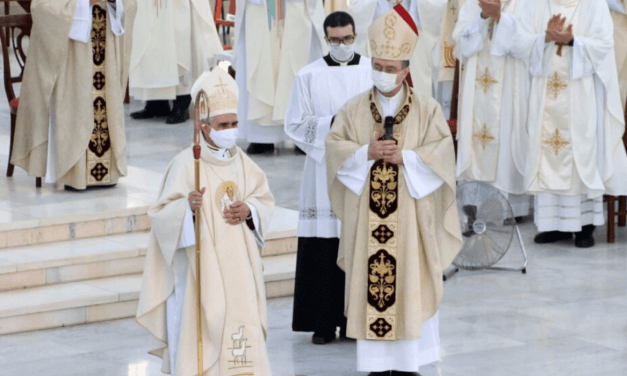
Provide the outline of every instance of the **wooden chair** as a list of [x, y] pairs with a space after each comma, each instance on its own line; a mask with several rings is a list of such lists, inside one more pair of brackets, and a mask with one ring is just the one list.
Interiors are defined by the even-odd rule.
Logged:
[[450, 117], [448, 123], [453, 138], [455, 154], [457, 157], [457, 140], [456, 138], [457, 130], [458, 108], [459, 96], [460, 74], [461, 64], [459, 60], [456, 60], [454, 78], [453, 91], [451, 100], [451, 104]]
[[[233, 28], [235, 24], [231, 21], [225, 20], [225, 16], [224, 12], [223, 3], [224, 0], [216, 0], [214, 14], [214, 21], [216, 27], [219, 33], [222, 26], [223, 50], [231, 50], [232, 46], [227, 45], [227, 36], [230, 32], [230, 28]], [[236, 11], [236, 0], [230, 0], [229, 13], [234, 15]]]
[[[22, 82], [26, 57], [23, 43], [26, 36], [30, 37], [32, 25], [32, 18], [30, 14], [22, 14], [8, 15], [8, 2], [5, 2], [5, 15], [0, 17], [0, 41], [2, 49], [2, 54], [4, 70], [4, 85], [11, 112], [11, 126], [9, 158], [6, 177], [12, 177], [14, 170], [14, 165], [10, 162], [11, 160], [16, 123], [16, 116], [19, 105], [19, 98], [15, 96], [14, 85]], [[19, 66], [19, 74], [14, 76], [11, 70], [11, 62], [9, 58], [10, 53], [14, 54]], [[28, 12], [30, 3], [26, 2], [17, 2]], [[41, 177], [36, 177], [36, 187], [41, 188]]]
[[[615, 243], [615, 217], [618, 217], [618, 225], [622, 227], [627, 226], [627, 196], [612, 196], [606, 195], [604, 198], [608, 205], [607, 234], [607, 243]], [[627, 149], [627, 131], [623, 136], [623, 142]], [[627, 125], [627, 109], [626, 107], [625, 116], [625, 121]], [[616, 210], [616, 203], [618, 200], [618, 210]], [[623, 171], [622, 173], [627, 173], [627, 171]]]

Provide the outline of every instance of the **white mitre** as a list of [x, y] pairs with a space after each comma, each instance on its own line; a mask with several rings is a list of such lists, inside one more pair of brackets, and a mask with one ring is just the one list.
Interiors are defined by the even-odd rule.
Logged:
[[371, 25], [368, 30], [368, 34], [373, 58], [377, 58], [387, 60], [410, 60], [417, 43], [419, 35], [417, 27], [411, 16], [401, 4], [398, 4], [376, 19]]
[[[191, 93], [193, 103], [195, 104], [196, 97], [201, 88], [206, 93], [209, 106], [209, 116], [213, 117], [224, 114], [237, 114], [238, 104], [238, 98], [239, 94], [238, 87], [234, 79], [223, 69], [217, 66], [210, 72], [204, 72], [196, 81], [192, 87]], [[200, 109], [203, 114], [205, 109]]]

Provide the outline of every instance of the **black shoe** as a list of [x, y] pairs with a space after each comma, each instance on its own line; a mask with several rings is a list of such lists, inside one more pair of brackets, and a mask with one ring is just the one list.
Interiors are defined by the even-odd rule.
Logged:
[[543, 244], [556, 242], [562, 240], [568, 240], [572, 238], [572, 233], [568, 232], [551, 231], [547, 232], [541, 232], [535, 236], [534, 241], [537, 244]]
[[392, 371], [386, 371], [382, 372], [371, 372], [367, 375], [370, 376], [390, 376]]
[[170, 106], [168, 100], [151, 100], [146, 102], [144, 109], [130, 114], [133, 119], [149, 119], [155, 117], [164, 117], [170, 115]]
[[504, 219], [503, 224], [503, 226], [513, 226], [517, 224], [517, 220], [513, 217], [508, 218]]
[[251, 155], [258, 154], [270, 154], [274, 152], [274, 144], [251, 143], [246, 149], [246, 153]]
[[190, 118], [189, 108], [191, 101], [191, 95], [184, 95], [182, 96], [177, 96], [173, 103], [173, 107], [171, 112], [168, 116], [166, 120], [166, 124], [177, 124], [182, 123], [186, 121]]
[[88, 186], [84, 189], [78, 189], [68, 185], [64, 185], [64, 189], [67, 191], [76, 192], [83, 192], [87, 190], [95, 190], [102, 189], [113, 188], [118, 184], [116, 183], [114, 184], [104, 185]]
[[393, 371], [395, 370], [391, 371], [391, 376], [420, 376], [419, 373], [415, 372], [414, 372]]
[[335, 331], [317, 331], [313, 334], [312, 338], [312, 342], [313, 344], [322, 345], [329, 343], [335, 339], [336, 335]]
[[295, 153], [298, 155], [306, 155], [306, 152], [301, 149], [297, 146], [295, 146]]
[[589, 248], [594, 246], [595, 242], [593, 236], [593, 234], [595, 227], [594, 225], [586, 225], [582, 227], [582, 232], [575, 232], [575, 243], [576, 247], [583, 248]]
[[346, 335], [346, 324], [345, 324], [341, 326], [340, 325], [340, 329], [339, 338], [344, 340], [349, 338]]

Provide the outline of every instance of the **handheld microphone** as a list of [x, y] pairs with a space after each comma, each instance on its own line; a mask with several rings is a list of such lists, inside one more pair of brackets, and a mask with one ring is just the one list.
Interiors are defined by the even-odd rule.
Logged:
[[391, 116], [387, 116], [384, 121], [384, 125], [385, 133], [386, 140], [393, 140], [393, 134], [394, 118]]

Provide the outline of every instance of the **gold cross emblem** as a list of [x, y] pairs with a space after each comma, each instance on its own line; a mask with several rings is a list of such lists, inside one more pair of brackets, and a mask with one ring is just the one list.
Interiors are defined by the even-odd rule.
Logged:
[[484, 94], [487, 94], [488, 90], [490, 89], [492, 85], [493, 85], [499, 82], [496, 80], [491, 76], [489, 71], [487, 67], [486, 67], [484, 72], [483, 75], [479, 76], [477, 80], [478, 83], [483, 86], [483, 90]]
[[221, 88], [222, 89], [222, 93], [225, 97], [226, 96], [225, 87], [229, 86], [223, 82], [221, 77], [219, 77], [220, 85], [216, 85], [217, 88]]
[[486, 124], [484, 124], [481, 130], [481, 132], [473, 134], [473, 137], [478, 139], [481, 143], [484, 150], [489, 142], [495, 139], [489, 132], [489, 131]]
[[561, 137], [559, 130], [556, 129], [552, 137], [552, 138], [543, 141], [544, 144], [549, 146], [552, 147], [556, 157], [559, 153], [562, 147], [569, 145], [569, 142], [568, 142]]
[[568, 86], [565, 82], [561, 80], [556, 71], [551, 77], [548, 82], [548, 86], [547, 86], [550, 91], [552, 91], [553, 97], [553, 99], [557, 99], [557, 98], [565, 88], [569, 87]]

